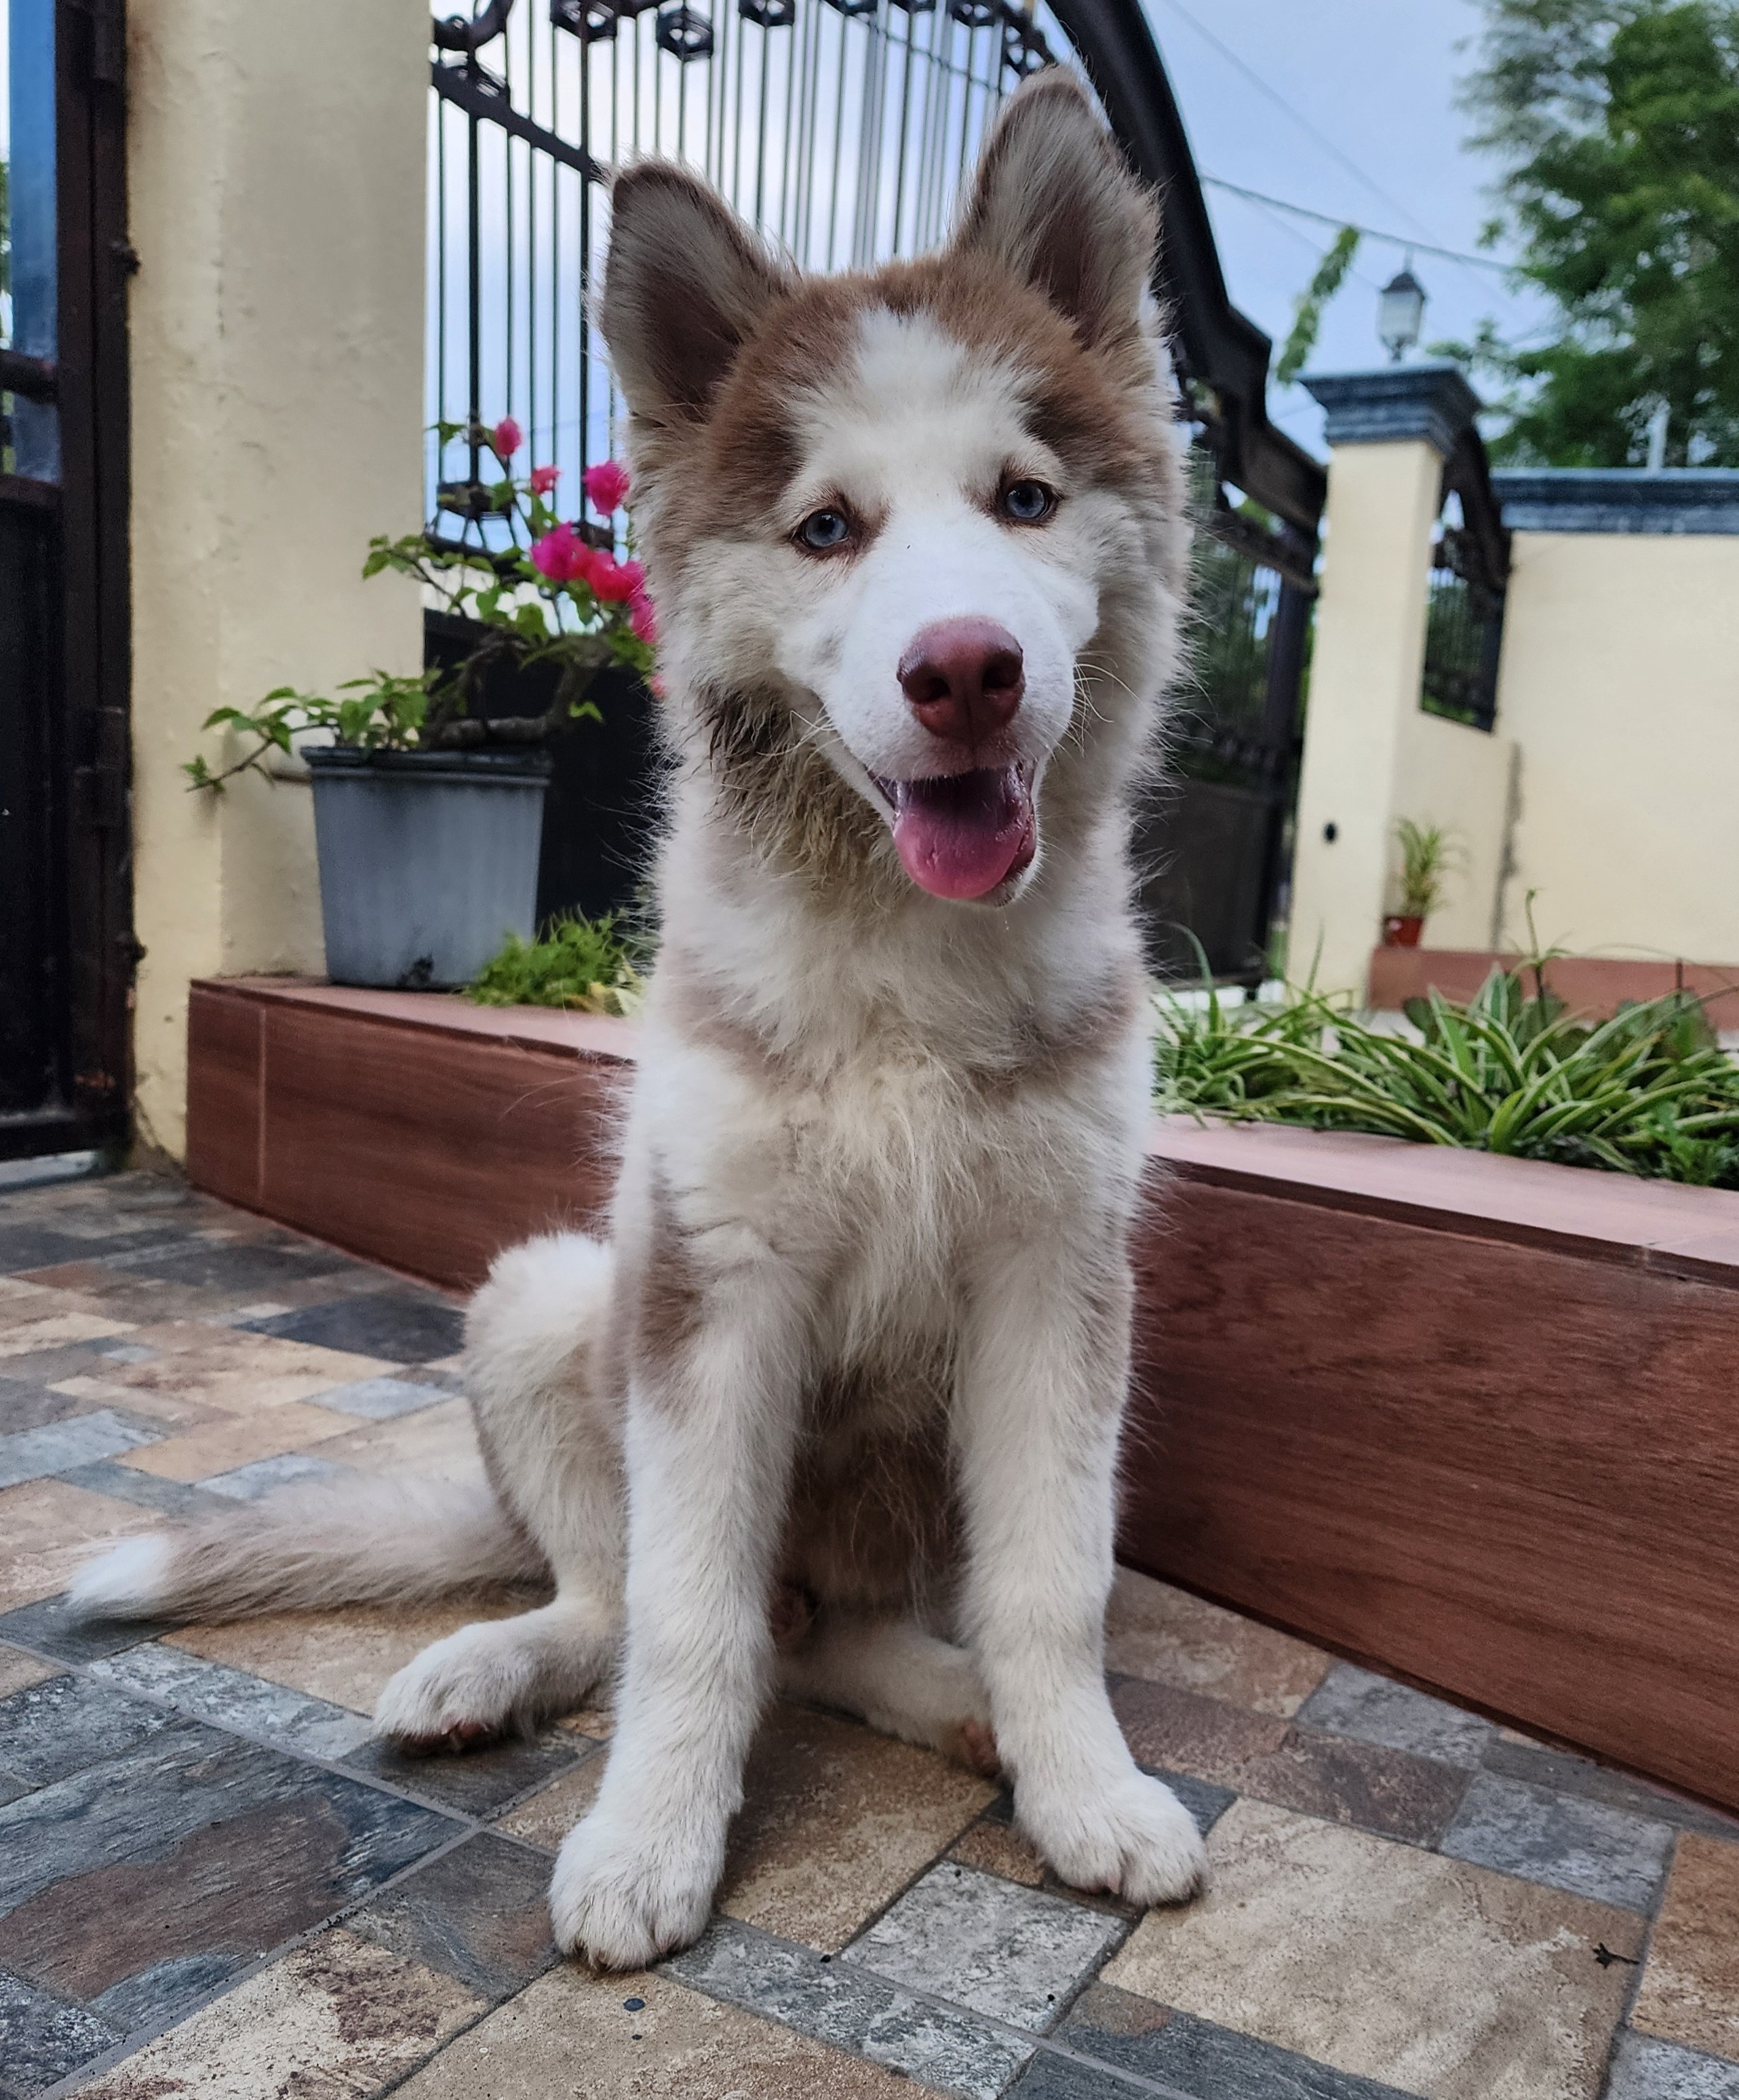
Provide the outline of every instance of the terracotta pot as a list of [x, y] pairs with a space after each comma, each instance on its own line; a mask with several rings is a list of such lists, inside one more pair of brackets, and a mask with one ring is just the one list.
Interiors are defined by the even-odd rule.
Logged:
[[1424, 920], [1421, 915], [1388, 915], [1383, 921], [1383, 945], [1387, 946], [1416, 947], [1420, 941]]

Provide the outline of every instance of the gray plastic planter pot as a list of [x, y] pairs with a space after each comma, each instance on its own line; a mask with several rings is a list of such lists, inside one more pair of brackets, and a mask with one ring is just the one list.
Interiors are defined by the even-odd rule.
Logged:
[[534, 933], [537, 871], [550, 757], [543, 750], [384, 753], [334, 746], [303, 751], [311, 771], [327, 972], [333, 983], [372, 987], [434, 988], [461, 986], [475, 976], [512, 932], [528, 939]]

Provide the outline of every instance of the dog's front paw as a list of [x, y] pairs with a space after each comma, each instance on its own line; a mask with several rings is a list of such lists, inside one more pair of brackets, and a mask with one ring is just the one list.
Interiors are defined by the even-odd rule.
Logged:
[[1017, 1788], [1015, 1819], [1061, 1879], [1082, 1889], [1109, 1890], [1141, 1906], [1187, 1899], [1206, 1884], [1206, 1851], [1196, 1821], [1170, 1789], [1134, 1770], [1098, 1792], [1054, 1793], [1037, 1800]]
[[557, 1859], [549, 1898], [554, 1936], [558, 1948], [607, 1970], [636, 1970], [699, 1938], [707, 1922], [722, 1860], [686, 1856], [682, 1842], [646, 1833], [607, 1811], [596, 1810], [569, 1833]]

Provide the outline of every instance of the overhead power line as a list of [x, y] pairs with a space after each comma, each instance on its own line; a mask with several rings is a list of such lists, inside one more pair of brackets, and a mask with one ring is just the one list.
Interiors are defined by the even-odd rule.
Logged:
[[1452, 249], [1417, 238], [1376, 229], [1341, 217], [1317, 211], [1207, 174], [1200, 174], [1199, 179], [1205, 185], [1335, 229], [1351, 225], [1361, 235], [1421, 254], [1435, 255], [1457, 262], [1503, 273], [1512, 267], [1495, 258]]

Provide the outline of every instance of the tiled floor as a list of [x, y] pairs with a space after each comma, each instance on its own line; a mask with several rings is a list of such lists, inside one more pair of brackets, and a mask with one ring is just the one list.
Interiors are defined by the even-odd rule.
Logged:
[[517, 1602], [260, 1619], [218, 1628], [69, 1627], [55, 1599], [90, 1544], [339, 1467], [477, 1465], [453, 1362], [458, 1317], [436, 1296], [150, 1177], [0, 1191], [0, 2100], [75, 2090], [120, 2100], [356, 2100], [393, 2089], [416, 2100], [715, 2100], [933, 2092], [1048, 2100], [1159, 2094], [1180, 2100], [1739, 2100], [1739, 1824], [1438, 1703], [1142, 1577], [1120, 1577], [1108, 1647], [1116, 1705], [1138, 1759], [1172, 1777], [1209, 1834], [1214, 1885], [1195, 1904], [1143, 1915], [1059, 1887], [1009, 1826], [1007, 1800], [979, 1779], [828, 1714], [777, 1709], [758, 1741], [714, 1923], [703, 1943], [646, 1975], [600, 1980], [553, 1959], [542, 1897], [549, 1855], [596, 1789], [609, 1714], [573, 1715], [537, 1740], [468, 1758], [409, 1764], [369, 1741], [367, 1714], [383, 1679], [431, 1637]]

